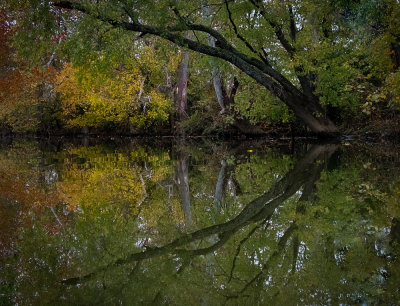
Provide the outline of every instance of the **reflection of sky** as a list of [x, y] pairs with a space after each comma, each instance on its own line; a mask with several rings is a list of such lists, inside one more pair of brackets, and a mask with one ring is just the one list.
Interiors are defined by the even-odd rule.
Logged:
[[297, 258], [295, 268], [296, 271], [300, 271], [300, 270], [305, 268], [305, 262], [307, 258], [306, 253], [306, 252], [308, 249], [304, 241], [301, 241], [299, 245]]
[[53, 169], [49, 170], [46, 170], [44, 173], [45, 178], [45, 182], [50, 185], [54, 184], [57, 180], [58, 181], [59, 176], [57, 172]]

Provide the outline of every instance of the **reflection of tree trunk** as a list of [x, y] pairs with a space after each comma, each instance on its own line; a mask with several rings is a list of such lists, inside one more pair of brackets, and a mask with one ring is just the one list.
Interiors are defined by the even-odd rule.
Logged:
[[392, 245], [394, 241], [397, 241], [400, 245], [400, 221], [399, 219], [394, 217], [391, 222], [390, 237], [390, 245]]
[[219, 172], [218, 179], [216, 186], [216, 189], [214, 197], [214, 208], [216, 209], [220, 207], [221, 207], [223, 196], [224, 188], [226, 179], [225, 171], [226, 173], [226, 167], [227, 165], [224, 159], [221, 162], [221, 168]]
[[292, 269], [291, 273], [295, 273], [296, 272], [297, 262], [299, 251], [300, 242], [299, 241], [298, 235], [296, 235], [293, 239], [293, 254]]
[[183, 210], [186, 222], [190, 225], [192, 221], [191, 209], [190, 198], [189, 186], [188, 159], [187, 155], [181, 154], [175, 165], [175, 182], [178, 188], [180, 196], [182, 208]]
[[[298, 191], [303, 186], [307, 184], [311, 184], [310, 180], [315, 180], [318, 176], [315, 174], [320, 172], [331, 155], [336, 149], [338, 145], [314, 145], [301, 160], [297, 162], [294, 168], [290, 171], [280, 180], [273, 185], [266, 193], [249, 203], [236, 217], [229, 221], [224, 223], [211, 226], [180, 237], [165, 246], [152, 248], [145, 251], [132, 254], [125, 259], [120, 259], [114, 262], [114, 265], [122, 264], [168, 254], [174, 254], [182, 256], [186, 256], [204, 255], [216, 250], [226, 243], [230, 237], [242, 228], [252, 222], [256, 222], [269, 218], [280, 205]], [[187, 170], [187, 158], [180, 158], [175, 169], [176, 169], [177, 178], [182, 184], [178, 185], [183, 200], [182, 202], [184, 211], [188, 214], [190, 213], [190, 205], [189, 190]], [[204, 239], [218, 233], [219, 240], [206, 248], [189, 250], [180, 248], [200, 239]], [[91, 277], [94, 273], [78, 278], [71, 278], [64, 283], [74, 284], [81, 280], [86, 279]], [[284, 239], [281, 239], [280, 248], [283, 243]], [[296, 229], [291, 227], [292, 230]]]
[[[225, 177], [226, 169], [227, 165], [225, 160], [221, 160], [221, 168], [219, 172], [214, 197], [213, 212], [212, 217], [213, 215], [213, 221], [218, 218], [217, 216], [219, 215], [221, 210], [224, 190], [225, 183], [226, 181]], [[206, 270], [211, 276], [211, 269], [214, 264], [215, 258], [212, 254], [206, 254]], [[217, 234], [209, 236], [207, 240], [210, 244], [214, 245], [218, 242], [219, 238]]]
[[319, 179], [321, 171], [319, 170], [318, 170], [311, 173], [309, 174], [313, 176], [311, 177], [309, 181], [304, 184], [301, 196], [299, 200], [302, 201], [312, 201], [312, 198], [314, 194], [315, 186], [315, 182]]

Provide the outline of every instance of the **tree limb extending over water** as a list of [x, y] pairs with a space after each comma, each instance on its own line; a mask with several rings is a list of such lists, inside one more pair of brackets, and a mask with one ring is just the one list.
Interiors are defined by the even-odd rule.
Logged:
[[[113, 11], [114, 15], [117, 14], [120, 16], [111, 18], [109, 14], [101, 13], [97, 10], [95, 5], [86, 5], [77, 1], [62, 1], [53, 2], [54, 7], [59, 8], [78, 11], [82, 13], [90, 16], [117, 28], [138, 33], [142, 36], [147, 34], [157, 36], [167, 40], [179, 46], [184, 47], [199, 53], [219, 58], [230, 63], [238, 68], [259, 83], [275, 96], [285, 103], [294, 113], [297, 117], [301, 120], [315, 133], [323, 135], [336, 135], [339, 131], [333, 122], [324, 116], [324, 110], [317, 98], [310, 98], [307, 91], [303, 92], [293, 83], [264, 59], [263, 54], [260, 59], [255, 57], [251, 57], [240, 51], [232, 44], [218, 31], [206, 25], [194, 23], [186, 18], [178, 18], [167, 25], [147, 25], [139, 18], [133, 18], [133, 15], [129, 13], [130, 9], [125, 3], [120, 2], [121, 7], [119, 11]], [[214, 47], [196, 40], [189, 39], [181, 34], [189, 31], [198, 32], [207, 34], [215, 39], [215, 45]], [[171, 7], [175, 14], [179, 16], [177, 8]], [[299, 71], [298, 76], [301, 82], [303, 71]], [[276, 29], [280, 30], [272, 24], [270, 25]], [[285, 40], [280, 40], [283, 45]], [[232, 16], [230, 16], [232, 22]]]

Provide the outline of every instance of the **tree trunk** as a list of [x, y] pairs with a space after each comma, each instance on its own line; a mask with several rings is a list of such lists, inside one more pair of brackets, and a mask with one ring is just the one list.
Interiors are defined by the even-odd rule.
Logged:
[[[229, 105], [234, 102], [234, 97], [238, 88], [239, 84], [238, 80], [235, 77], [229, 97], [228, 95], [220, 69], [215, 65], [215, 60], [212, 58], [210, 58], [210, 63], [212, 67], [213, 83], [214, 91], [215, 91], [218, 103], [221, 108], [221, 114], [226, 113], [226, 109], [233, 115], [234, 119], [233, 126], [237, 129], [242, 133], [246, 135], [260, 135], [265, 134], [262, 129], [250, 123], [248, 119], [244, 118], [238, 118], [238, 114], [235, 113], [235, 111], [229, 111]], [[203, 14], [206, 19], [209, 19], [211, 14], [209, 5], [204, 0], [203, 9]], [[215, 39], [212, 35], [208, 35], [208, 42], [210, 47], [215, 47]]]
[[391, 57], [394, 68], [394, 70], [397, 70], [400, 66], [400, 37], [397, 37], [395, 41], [391, 43]]
[[[214, 58], [210, 58], [210, 64], [212, 67], [212, 75], [213, 85], [216, 95], [218, 103], [221, 108], [221, 114], [225, 112], [226, 102], [228, 98], [223, 81], [221, 72], [215, 62]], [[204, 19], [208, 21], [207, 22], [211, 27], [211, 22], [210, 18], [211, 14], [211, 9], [209, 5], [208, 6], [208, 1], [203, 1], [203, 6], [202, 11]], [[212, 35], [208, 34], [208, 45], [215, 48], [215, 39]]]
[[175, 90], [174, 95], [174, 99], [177, 118], [179, 121], [188, 117], [187, 110], [187, 93], [188, 71], [189, 53], [190, 52], [186, 51], [181, 53], [181, 61], [178, 68], [177, 84]]
[[217, 98], [218, 104], [220, 105], [221, 109], [221, 114], [225, 112], [226, 108], [226, 102], [228, 98], [223, 82], [222, 78], [221, 73], [217, 67], [213, 73], [213, 84], [214, 88]]

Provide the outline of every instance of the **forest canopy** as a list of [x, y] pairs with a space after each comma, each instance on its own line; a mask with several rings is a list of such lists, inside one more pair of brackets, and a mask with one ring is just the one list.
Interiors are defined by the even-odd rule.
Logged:
[[325, 1], [307, 0], [261, 0], [145, 1], [141, 0], [107, 1], [68, 1], [6, 0], [0, 7], [0, 38], [1, 42], [0, 83], [1, 90], [0, 119], [2, 128], [17, 131], [53, 131], [57, 129], [96, 128], [131, 133], [176, 131], [195, 134], [217, 133], [236, 130], [246, 134], [263, 134], [271, 124], [280, 128], [288, 124], [298, 132], [306, 128], [315, 134], [332, 135], [372, 121], [381, 122], [397, 117], [400, 106], [400, 3], [395, 0]]

